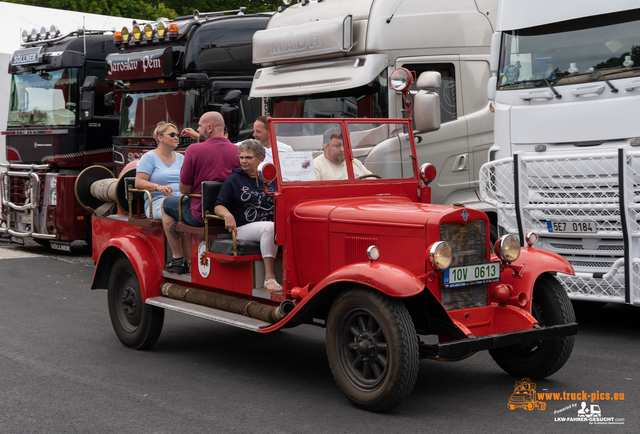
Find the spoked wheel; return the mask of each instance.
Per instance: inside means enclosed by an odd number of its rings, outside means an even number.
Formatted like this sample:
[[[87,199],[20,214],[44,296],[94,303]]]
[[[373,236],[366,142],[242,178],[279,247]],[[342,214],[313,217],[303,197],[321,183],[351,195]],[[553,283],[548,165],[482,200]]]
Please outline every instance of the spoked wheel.
[[[109,311],[112,324],[117,336],[125,346],[135,349],[145,349],[151,347],[158,339],[162,329],[164,317],[164,309],[143,303],[138,279],[132,265],[126,257],[120,257],[115,263],[109,279],[108,294]]]
[[[491,355],[498,365],[508,373],[518,378],[527,377],[534,379],[542,379],[555,373],[565,364],[571,354],[575,340],[575,336],[562,336],[542,341],[490,350]],[[538,321],[541,327],[571,323],[575,322],[575,315],[570,301],[562,285],[552,276],[546,274],[539,277],[535,284],[532,299],[532,314]]]
[[[418,345],[415,328],[406,307],[400,300],[390,298],[372,290],[354,289],[341,294],[334,302],[329,314],[327,324],[327,351],[329,362],[334,378],[345,395],[353,404],[362,409],[377,412],[388,411],[402,402],[410,393],[416,381],[418,369]]]

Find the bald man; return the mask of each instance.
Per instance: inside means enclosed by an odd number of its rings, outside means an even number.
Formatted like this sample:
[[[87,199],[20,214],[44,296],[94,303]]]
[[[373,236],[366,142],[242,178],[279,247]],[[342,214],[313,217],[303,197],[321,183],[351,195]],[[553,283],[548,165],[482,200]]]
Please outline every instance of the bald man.
[[[180,175],[179,189],[182,194],[192,193],[201,194],[201,182],[206,181],[224,181],[229,175],[233,169],[240,167],[238,156],[238,147],[230,142],[224,135],[224,120],[221,114],[217,112],[207,112],[200,117],[197,131],[201,142],[192,144],[187,147]],[[188,273],[188,267],[183,258],[183,251],[181,241],[181,235],[176,229],[179,212],[179,196],[172,196],[168,203],[166,198],[163,205],[163,226],[174,258],[165,265],[165,270],[177,273]],[[191,226],[204,227],[201,208],[201,198],[184,198],[182,205],[183,221]]]

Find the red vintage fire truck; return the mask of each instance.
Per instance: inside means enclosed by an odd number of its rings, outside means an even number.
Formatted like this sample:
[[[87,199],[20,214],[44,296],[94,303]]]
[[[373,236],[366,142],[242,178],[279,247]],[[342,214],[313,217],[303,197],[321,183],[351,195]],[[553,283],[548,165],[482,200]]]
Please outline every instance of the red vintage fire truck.
[[[389,411],[408,397],[417,379],[419,359],[457,361],[486,349],[505,371],[517,377],[542,378],[557,372],[570,357],[577,329],[574,313],[565,292],[553,276],[555,272],[572,273],[572,267],[558,255],[532,247],[536,235],[527,235],[528,247],[522,247],[514,235],[506,235],[490,246],[488,217],[483,212],[460,206],[431,205],[429,181],[435,178],[435,168],[427,163],[418,169],[411,116],[407,119],[269,119],[275,164],[261,163],[257,173],[264,187],[273,181],[275,241],[282,248],[276,260],[276,276],[284,289],[273,293],[262,288],[264,268],[258,244],[229,238],[223,223],[212,215],[218,183],[203,183],[202,203],[205,228],[177,225],[190,239],[190,274],[173,274],[162,269],[169,253],[160,221],[140,217],[139,190],[129,188],[117,214],[93,219],[95,273],[91,289],[107,288],[110,317],[117,336],[125,346],[135,349],[150,348],[158,339],[162,330],[165,308],[264,334],[307,323],[326,328],[327,357],[335,379],[346,397],[359,408],[377,412]],[[353,149],[363,145],[374,148],[362,163],[371,174],[355,178],[352,164],[346,164],[348,179],[317,181],[314,170],[323,154],[323,132],[331,128],[343,137],[346,163],[355,159]],[[439,128],[438,95],[430,91],[439,85],[439,74],[426,72],[416,82],[421,91],[415,97],[415,130],[425,132]],[[75,186],[81,202],[87,202],[88,183],[101,182],[110,175],[85,171]],[[396,91],[404,91],[406,107],[411,105],[406,93],[413,79],[407,70],[393,72],[389,82]],[[279,142],[293,147],[291,153],[278,151]],[[436,336],[436,343],[424,343],[427,335]],[[374,155],[379,151],[388,157],[383,162]],[[116,183],[127,186],[128,180],[120,178]]]

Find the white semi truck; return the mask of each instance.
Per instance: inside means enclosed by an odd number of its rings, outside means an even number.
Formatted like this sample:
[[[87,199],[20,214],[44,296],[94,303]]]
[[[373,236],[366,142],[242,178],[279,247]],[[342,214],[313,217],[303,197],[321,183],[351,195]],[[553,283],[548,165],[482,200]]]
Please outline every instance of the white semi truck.
[[[419,74],[425,71],[438,71],[443,78],[439,92],[441,103],[441,129],[420,136],[417,148],[419,163],[429,162],[437,167],[437,177],[432,185],[432,202],[442,204],[460,203],[489,213],[495,229],[497,217],[493,208],[480,201],[478,189],[480,166],[487,161],[488,149],[493,143],[493,116],[485,96],[486,84],[490,76],[489,67],[490,40],[493,34],[498,0],[449,0],[445,2],[430,2],[419,0],[303,0],[287,8],[282,7],[271,19],[266,30],[254,34],[254,62],[263,66],[255,74],[250,97],[265,98],[265,111],[274,117],[300,117],[317,118],[350,117],[385,118],[402,117],[403,103],[401,98],[388,88],[388,76],[395,68],[404,67]],[[390,156],[362,141],[353,151],[355,156],[368,164],[379,161],[379,171]],[[300,131],[300,135],[312,135],[318,132]],[[397,166],[387,164],[387,171]]]
[[[605,2],[577,0],[552,1],[544,0],[533,3],[521,1],[504,1],[500,3],[496,32],[492,38],[491,61],[492,77],[488,85],[488,95],[495,109],[495,144],[490,150],[490,162],[481,169],[481,192],[484,200],[497,207],[501,230],[519,234],[522,243],[530,230],[538,234],[538,246],[563,255],[577,271],[575,276],[558,275],[572,299],[640,305],[640,227],[638,223],[640,206],[640,132],[640,3],[636,0],[610,0]]]

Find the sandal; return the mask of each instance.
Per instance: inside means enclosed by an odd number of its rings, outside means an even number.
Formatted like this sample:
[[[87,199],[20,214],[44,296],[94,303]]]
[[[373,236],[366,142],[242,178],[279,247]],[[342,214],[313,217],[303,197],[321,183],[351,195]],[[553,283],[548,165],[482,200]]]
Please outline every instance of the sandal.
[[[263,286],[264,289],[270,292],[278,292],[282,291],[282,287],[275,279],[271,279],[269,280],[265,280]],[[271,283],[275,284],[275,288],[272,289],[267,287],[268,283],[269,284]]]

